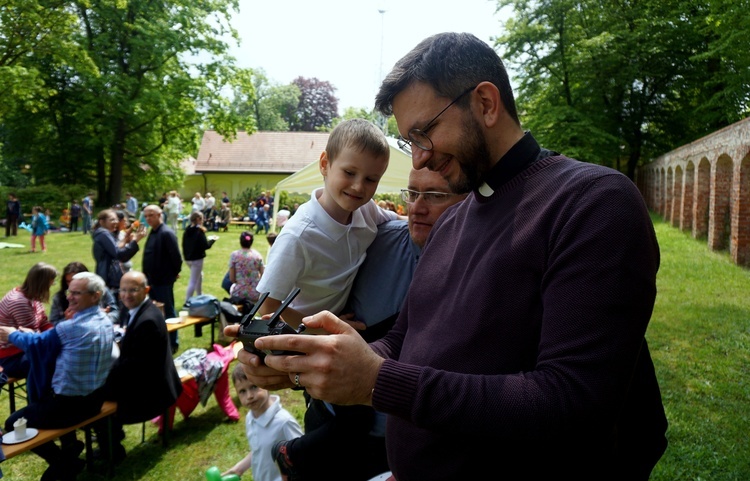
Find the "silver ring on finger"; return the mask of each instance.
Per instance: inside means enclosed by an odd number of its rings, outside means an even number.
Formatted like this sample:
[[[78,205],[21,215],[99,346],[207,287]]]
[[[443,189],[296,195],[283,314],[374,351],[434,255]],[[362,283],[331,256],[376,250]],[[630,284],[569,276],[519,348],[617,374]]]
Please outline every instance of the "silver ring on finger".
[[[302,389],[303,387],[300,383],[300,373],[296,373],[294,377],[294,383],[297,389]]]

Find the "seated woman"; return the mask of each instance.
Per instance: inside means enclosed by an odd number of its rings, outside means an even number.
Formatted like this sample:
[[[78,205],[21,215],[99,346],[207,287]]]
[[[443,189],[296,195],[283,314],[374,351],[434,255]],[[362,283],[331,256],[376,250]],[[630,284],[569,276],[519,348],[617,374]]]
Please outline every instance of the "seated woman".
[[[51,265],[41,262],[34,265],[28,272],[22,285],[11,290],[0,301],[0,326],[31,329],[36,332],[41,332],[55,327],[48,321],[43,303],[49,301],[50,289],[57,275],[56,269]],[[23,351],[9,343],[0,343],[0,366],[8,377],[26,377],[29,370],[29,363]]]
[[[67,319],[71,319],[74,313],[68,309],[69,304],[66,293],[74,275],[80,272],[88,272],[87,268],[83,263],[77,262],[71,262],[65,266],[61,278],[60,289],[52,298],[49,318],[50,322],[54,325]],[[114,296],[109,289],[104,289],[99,305],[107,314],[113,324],[119,323],[119,309],[118,304]]]
[[[262,256],[259,252],[251,248],[253,241],[253,234],[245,230],[240,236],[240,241],[241,249],[235,251],[230,255],[229,268],[229,274],[232,284],[230,291],[230,296],[246,299],[253,303],[257,302],[259,294],[256,288],[264,271],[264,265]]]

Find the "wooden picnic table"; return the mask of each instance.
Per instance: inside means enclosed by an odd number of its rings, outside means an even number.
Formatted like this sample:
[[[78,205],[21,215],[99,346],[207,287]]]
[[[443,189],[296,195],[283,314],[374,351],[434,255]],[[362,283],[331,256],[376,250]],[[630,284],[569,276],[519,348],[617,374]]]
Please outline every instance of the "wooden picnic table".
[[[191,326],[201,326],[210,323],[211,337],[211,345],[212,347],[215,341],[214,326],[218,318],[218,313],[217,316],[211,317],[203,317],[187,316],[184,321],[178,322],[167,322],[167,331],[171,332]],[[173,318],[179,320],[182,318]]]

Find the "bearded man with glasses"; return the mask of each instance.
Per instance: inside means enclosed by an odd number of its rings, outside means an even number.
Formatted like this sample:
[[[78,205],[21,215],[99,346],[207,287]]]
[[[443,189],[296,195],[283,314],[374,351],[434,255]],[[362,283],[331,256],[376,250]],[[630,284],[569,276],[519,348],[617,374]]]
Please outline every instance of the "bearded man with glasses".
[[[385,115],[394,114],[404,143],[410,143],[413,167],[439,173],[455,192],[469,192],[469,197],[438,220],[424,249],[398,319],[385,338],[366,345],[348,325],[326,311],[302,320],[308,329],[325,329],[329,336],[267,336],[255,342],[256,349],[302,352],[306,355],[266,356],[264,366],[250,353],[240,357],[252,382],[263,387],[291,387],[295,378],[313,397],[334,403],[370,405],[388,415],[386,438],[389,464],[397,480],[513,479],[646,480],[666,448],[666,419],[654,367],[645,338],[655,299],[660,250],[645,203],[632,181],[617,171],[572,159],[541,147],[530,133],[522,130],[508,76],[499,57],[488,44],[469,34],[447,33],[427,38],[395,64],[376,97],[376,109]]]

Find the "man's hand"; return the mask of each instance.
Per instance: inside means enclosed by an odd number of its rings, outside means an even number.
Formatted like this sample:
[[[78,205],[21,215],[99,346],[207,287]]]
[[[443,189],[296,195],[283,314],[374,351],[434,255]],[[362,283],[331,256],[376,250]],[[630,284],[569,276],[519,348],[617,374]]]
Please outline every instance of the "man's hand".
[[[238,354],[238,359],[242,365],[246,375],[253,384],[267,390],[277,390],[294,387],[294,383],[290,379],[287,373],[278,371],[270,368],[265,365],[259,356],[245,350],[241,349]],[[224,335],[228,337],[232,337],[236,338],[239,334],[240,325],[230,325],[224,328]]]
[[[1,327],[0,328],[0,342],[6,343],[9,342],[8,339],[10,334],[16,331],[16,328],[3,326]]]
[[[305,387],[311,396],[318,399],[341,405],[360,404],[371,404],[372,391],[380,368],[384,360],[374,352],[354,329],[346,323],[326,310],[313,316],[304,318],[303,323],[310,329],[321,329],[330,334],[326,335],[289,335],[267,336],[256,340],[255,347],[261,350],[282,350],[300,352],[306,355],[268,355],[265,359],[267,369],[274,369],[278,372],[288,373],[287,387],[297,379],[300,385]]]

